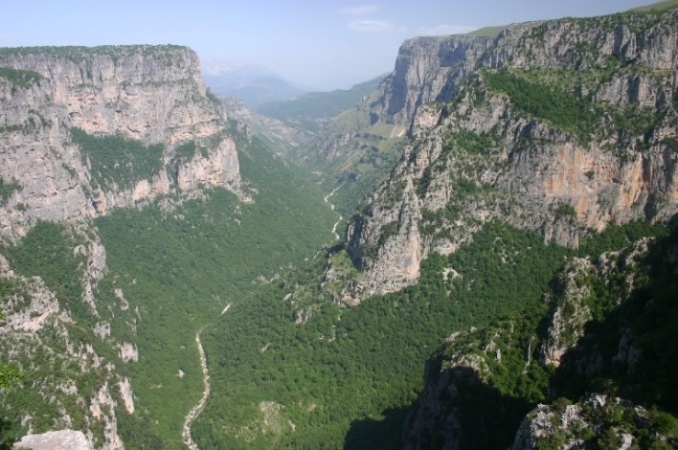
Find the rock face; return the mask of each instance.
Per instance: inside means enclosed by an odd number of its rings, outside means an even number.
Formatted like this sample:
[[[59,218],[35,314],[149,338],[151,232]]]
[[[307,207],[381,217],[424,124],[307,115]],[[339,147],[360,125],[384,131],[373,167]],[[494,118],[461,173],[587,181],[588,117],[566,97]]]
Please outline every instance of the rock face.
[[[382,98],[371,103],[373,122],[407,127],[411,139],[390,177],[372,197],[367,208],[348,227],[345,243],[355,262],[364,271],[365,280],[345,291],[346,297],[355,301],[374,294],[396,291],[417,281],[420,261],[431,252],[448,254],[473,237],[474,231],[494,217],[518,227],[539,232],[547,240],[577,248],[580,238],[592,230],[601,231],[610,223],[624,223],[638,219],[665,221],[678,212],[678,147],[677,76],[678,32],[672,25],[678,17],[677,9],[655,14],[626,14],[590,19],[572,19],[516,25],[492,37],[474,38],[459,36],[412,39],[402,45],[394,73],[381,84]],[[568,110],[573,114],[568,120],[558,114]],[[544,104],[551,102],[557,106],[551,111]]]
[[[675,448],[675,390],[669,377],[662,382],[663,373],[673,373],[672,329],[675,312],[675,278],[678,268],[678,235],[674,230],[673,237],[656,241],[642,239],[622,251],[604,253],[594,263],[580,257],[571,259],[553,281],[551,290],[544,297],[547,312],[527,328],[520,315],[498,321],[486,327],[455,333],[446,340],[427,366],[424,391],[406,422],[403,435],[404,449],[440,448],[451,449],[476,448],[506,448],[513,442],[512,449],[645,448]]]
[[[275,118],[269,117],[250,110],[246,107],[240,99],[232,98],[223,98],[221,100],[227,112],[229,119],[234,119],[245,124],[255,133],[271,146],[277,153],[290,158],[297,158],[302,149],[307,147],[313,135],[312,133],[300,127],[289,124]]]
[[[558,276],[555,282],[555,288],[559,297],[562,301],[556,301],[554,310],[551,315],[546,338],[542,345],[539,359],[542,364],[558,366],[566,352],[574,347],[578,339],[583,336],[586,323],[593,318],[587,301],[591,294],[590,287],[581,281],[594,273],[594,266],[585,258],[574,258]]]
[[[0,116],[0,175],[5,183],[14,183],[19,187],[0,207],[0,234],[13,239],[23,236],[36,220],[71,221],[86,220],[117,206],[128,206],[174,192],[189,193],[200,185],[226,187],[241,195],[238,162],[233,140],[224,134],[225,114],[217,99],[209,96],[200,75],[198,57],[189,48],[170,46],[134,46],[86,48],[76,47],[3,49],[0,53],[0,66],[13,71],[17,77],[31,75],[30,81],[20,83],[12,79],[0,77],[0,96],[3,106]],[[101,186],[93,183],[92,166],[97,155],[86,154],[70,133],[74,128],[92,136],[118,136],[147,145],[160,144],[163,148],[158,165],[162,170],[148,172],[144,178],[131,180],[130,186]],[[191,141],[206,150],[187,157],[177,158],[176,148]]]
[[[529,450],[542,448],[546,445],[555,445],[558,449],[566,450],[583,448],[593,436],[597,436],[596,441],[600,446],[611,445],[607,448],[631,449],[637,447],[643,448],[644,442],[637,434],[636,424],[650,424],[652,420],[650,411],[619,398],[613,398],[603,395],[594,394],[579,404],[540,405],[528,415],[521,425],[511,450]],[[657,441],[664,443],[668,437],[660,432],[655,436]],[[620,424],[615,417],[624,416],[629,422]]]
[[[124,303],[102,302],[98,298],[102,293],[97,284],[105,267],[103,256],[95,241],[88,249],[81,248],[80,261],[90,261],[86,269],[84,263],[76,270],[82,282],[82,298],[65,299],[62,292],[55,293],[40,276],[27,277],[16,274],[4,257],[0,256],[0,283],[3,287],[2,308],[5,317],[0,323],[0,354],[24,373],[24,381],[21,387],[0,393],[5,412],[20,411],[22,425],[32,434],[46,430],[44,417],[50,417],[48,428],[76,428],[83,440],[87,432],[86,448],[119,449],[125,448],[117,433],[117,416],[121,410],[134,411],[131,380],[116,372],[132,358],[123,354],[119,360],[102,356],[106,347],[116,353],[118,343],[110,335],[111,322],[120,327],[131,328],[136,319],[133,312]],[[63,447],[57,445],[65,435],[27,436],[22,445],[28,448],[77,448],[72,434],[67,436]],[[101,319],[89,331],[82,323],[83,308],[87,315]],[[109,392],[108,383],[118,384],[123,401],[119,403]],[[136,352],[136,348],[123,343],[121,352],[127,350]],[[93,440],[94,434],[100,435],[101,439]]]
[[[16,443],[16,447],[34,450],[91,450],[92,448],[83,433],[79,431],[67,430],[49,432],[37,435],[30,435],[26,436]]]
[[[481,69],[517,68],[521,69],[584,70],[606,66],[610,57],[629,62],[638,63],[652,70],[674,70],[678,49],[676,31],[672,25],[677,13],[674,9],[666,12],[646,15],[625,14],[583,19],[564,19],[511,25],[494,37],[486,36],[473,37],[463,36],[424,37],[407,40],[401,47],[393,73],[386,79],[384,85],[385,95],[375,112],[396,122],[408,123],[413,120],[420,106],[433,102],[445,102],[451,100],[460,90],[468,76]],[[611,90],[603,90],[598,96],[608,101],[623,101],[629,95],[635,100],[651,105],[657,98],[645,84],[648,80],[636,79],[622,86],[617,82],[611,84]]]
[[[189,48],[173,46],[85,47],[0,49],[0,241],[1,253],[47,223],[59,222],[47,232],[60,234],[76,261],[73,267],[81,284],[82,298],[67,298],[63,292],[51,292],[47,278],[19,276],[11,266],[11,258],[0,255],[0,278],[4,319],[0,324],[0,352],[27,375],[18,399],[13,391],[0,393],[5,410],[21,411],[21,426],[33,433],[20,442],[26,448],[82,448],[121,449],[125,446],[118,434],[117,416],[134,413],[134,379],[120,369],[139,360],[136,343],[114,339],[110,329],[122,330],[133,340],[140,317],[124,297],[123,285],[100,283],[107,273],[106,251],[91,220],[118,207],[142,207],[153,200],[168,208],[180,201],[204,195],[204,188],[219,187],[233,191],[244,202],[250,197],[242,190],[236,146],[228,130],[227,116],[221,101],[209,93],[200,76],[198,56]],[[79,430],[33,435],[51,428],[74,428]]]

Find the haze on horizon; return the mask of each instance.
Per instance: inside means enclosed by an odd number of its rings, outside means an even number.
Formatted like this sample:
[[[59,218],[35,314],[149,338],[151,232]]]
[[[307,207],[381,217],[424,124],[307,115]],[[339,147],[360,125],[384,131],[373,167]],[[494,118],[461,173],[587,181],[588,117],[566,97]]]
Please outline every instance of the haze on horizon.
[[[31,46],[161,44],[187,45],[197,51],[203,61],[227,61],[233,65],[256,65],[272,70],[292,82],[310,89],[324,90],[343,89],[392,70],[399,47],[404,40],[415,36],[465,33],[482,27],[571,16],[580,17],[620,12],[637,6],[651,4],[654,0],[572,0],[565,2],[546,0],[477,0],[473,2],[450,0],[387,1],[335,1],[287,0],[275,1],[251,0],[247,2],[207,0],[182,1],[176,0],[123,0],[105,3],[82,0],[8,0],[3,3],[3,27],[0,31],[0,47]]]

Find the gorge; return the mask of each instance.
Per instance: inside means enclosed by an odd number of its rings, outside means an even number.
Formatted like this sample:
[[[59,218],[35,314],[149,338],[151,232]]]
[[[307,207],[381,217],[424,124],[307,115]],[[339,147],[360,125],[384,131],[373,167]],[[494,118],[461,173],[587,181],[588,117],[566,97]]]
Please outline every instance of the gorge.
[[[600,17],[531,22],[464,35],[414,38],[403,42],[393,71],[356,105],[335,115],[336,100],[324,102],[323,95],[268,106],[277,118],[264,116],[212,93],[202,81],[197,53],[181,45],[0,48],[0,386],[2,446],[59,431],[93,449],[350,448],[473,449],[673,448],[678,445],[678,392],[672,384],[678,353],[675,335],[678,247],[675,223],[678,212],[678,6],[667,1],[658,7]]]

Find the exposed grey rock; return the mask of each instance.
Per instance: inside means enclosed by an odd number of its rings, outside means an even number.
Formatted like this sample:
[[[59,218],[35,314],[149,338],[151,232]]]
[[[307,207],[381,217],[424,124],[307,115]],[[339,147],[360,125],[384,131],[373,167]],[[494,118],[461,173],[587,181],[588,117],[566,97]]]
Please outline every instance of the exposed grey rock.
[[[593,270],[593,266],[587,259],[579,258],[574,258],[558,276],[556,281],[559,297],[556,301],[556,306],[550,318],[547,336],[542,346],[540,354],[540,362],[545,365],[552,364],[557,367],[566,351],[571,349],[584,333],[586,324],[592,317],[590,309],[586,302],[590,294],[590,290],[586,280]]]
[[[571,450],[585,448],[587,442],[600,440],[603,435],[610,445],[613,440],[619,449],[639,448],[642,444],[643,434],[650,431],[650,414],[644,407],[636,406],[626,400],[599,394],[592,394],[581,403],[566,405],[539,405],[523,420],[511,450],[535,450],[548,443],[562,450]],[[653,429],[653,440],[666,442],[668,437]],[[618,417],[624,417],[625,421],[619,421]]]
[[[461,448],[471,432],[488,425],[481,423],[488,415],[501,414],[510,402],[511,394],[498,398],[497,391],[518,380],[522,383],[548,364],[557,365],[557,371],[541,401],[524,419],[514,441],[513,450],[545,448],[576,449],[604,446],[608,448],[647,448],[652,440],[675,447],[674,433],[661,434],[657,425],[665,412],[647,409],[609,394],[623,391],[613,386],[609,392],[589,394],[599,379],[608,378],[613,385],[638,369],[642,350],[658,331],[636,336],[638,329],[631,324],[644,321],[642,310],[651,310],[653,294],[637,297],[633,294],[641,289],[653,290],[647,276],[659,267],[674,264],[675,244],[643,238],[623,250],[603,253],[597,261],[573,257],[555,278],[545,299],[549,307],[533,330],[517,339],[514,335],[514,319],[504,319],[482,328],[453,333],[442,345],[426,367],[424,389],[406,422],[403,434],[404,449]],[[608,308],[596,321],[606,321],[606,326],[597,329],[591,308]],[[503,348],[513,361],[505,366],[498,351]],[[517,349],[522,355],[525,369],[521,372],[516,363]],[[594,297],[611,293],[617,300],[617,307],[606,298]],[[472,406],[475,398],[483,404],[482,412]],[[609,289],[602,292],[594,290],[596,283]],[[633,308],[624,309],[625,302],[633,302]],[[663,276],[672,277],[667,269]],[[483,439],[476,432],[474,439]]]
[[[15,444],[15,446],[32,450],[92,450],[91,446],[84,434],[80,431],[68,430],[61,430],[59,431],[52,431],[41,434],[33,434],[25,436]]]
[[[227,119],[222,106],[208,97],[206,87],[200,77],[198,57],[192,50],[182,47],[129,46],[123,47],[72,48],[56,50],[18,49],[14,52],[6,50],[0,60],[0,66],[37,72],[43,78],[25,88],[18,88],[5,78],[0,78],[0,97],[3,107],[0,113],[0,155],[4,163],[0,166],[0,176],[7,182],[15,182],[22,188],[13,194],[0,209],[0,236],[14,240],[24,235],[37,220],[64,221],[86,221],[115,207],[135,205],[176,191],[191,197],[200,186],[221,186],[233,191],[244,199],[248,198],[241,189],[238,161],[233,140],[223,132]],[[209,146],[206,156],[197,151],[193,158],[179,162],[174,166],[176,181],[171,180],[165,169],[148,179],[136,180],[131,188],[92,185],[91,165],[70,140],[69,130],[73,126],[93,135],[119,135],[148,144],[164,144],[163,166],[171,166],[176,146],[193,139],[199,146],[218,137],[218,144]]]
[[[242,190],[235,141],[227,131],[227,114],[221,102],[209,95],[200,75],[198,56],[189,48],[172,46],[89,47],[4,49],[0,58],[0,67],[38,73],[39,79],[20,86],[0,76],[0,177],[6,183],[14,183],[19,187],[0,204],[0,242],[17,243],[39,220],[65,223],[67,231],[80,243],[73,252],[81,258],[83,301],[97,320],[89,328],[119,359],[99,356],[91,344],[73,338],[69,327],[75,322],[67,304],[63,304],[41,279],[16,276],[5,259],[0,259],[0,276],[15,281],[16,293],[5,298],[8,315],[0,326],[0,351],[27,373],[47,373],[31,387],[51,409],[54,427],[70,427],[74,421],[72,407],[84,412],[84,428],[93,446],[108,450],[124,448],[117,431],[116,413],[134,411],[131,378],[118,376],[115,365],[132,364],[140,358],[135,343],[117,342],[111,335],[111,327],[130,327],[136,335],[136,318],[119,285],[111,289],[118,302],[102,305],[97,299],[99,283],[107,272],[106,251],[91,220],[118,207],[141,207],[158,198],[168,207],[186,199],[202,197],[205,187],[224,187],[245,201],[251,198]],[[100,181],[92,171],[92,161],[71,138],[74,127],[94,136],[119,136],[148,145],[161,144],[164,150],[158,163],[161,170],[124,183],[119,180]],[[178,154],[177,147],[190,141],[194,141],[198,150],[192,155]],[[22,425],[34,430],[33,411],[25,410]],[[112,392],[118,389],[123,401],[119,405]],[[81,386],[88,386],[89,392],[78,392]],[[48,357],[34,358],[38,354]]]
[[[664,14],[661,22],[653,24],[654,17],[630,16],[626,18],[619,15],[586,19],[565,19],[524,23],[511,25],[494,37],[443,36],[414,38],[406,41],[401,46],[394,71],[382,85],[384,93],[378,113],[398,123],[411,123],[419,107],[432,102],[446,102],[457,94],[467,76],[479,69],[522,68],[584,70],[596,65],[605,66],[606,58],[613,56],[623,63],[639,62],[651,70],[675,70],[678,53],[678,33],[672,25],[678,15],[675,10]],[[648,97],[640,94],[644,89],[638,86],[645,84],[647,80],[637,82],[634,89],[620,89],[626,81],[618,79],[612,83],[610,94],[621,102]],[[611,99],[602,94],[602,98]]]
[[[475,389],[487,382],[492,375],[491,364],[497,362],[501,364],[501,353],[500,348],[523,344],[515,339],[512,321],[505,321],[494,326],[479,330],[473,327],[467,331],[454,333],[444,341],[432,362],[427,364],[423,391],[413,410],[405,422],[403,434],[403,448],[411,450],[434,448],[443,448],[449,450],[464,448],[463,444],[469,433],[464,427],[462,419],[464,412],[458,403],[459,396],[464,396],[469,389]],[[479,427],[485,425],[473,424]]]
[[[369,100],[376,122],[407,126],[411,139],[389,179],[377,189],[364,213],[349,224],[346,239],[347,247],[365,277],[357,284],[346,288],[347,303],[355,303],[371,295],[399,290],[418,281],[420,263],[432,250],[447,255],[471,239],[475,231],[490,220],[499,219],[517,227],[539,232],[546,241],[574,247],[591,231],[603,231],[610,222],[620,224],[635,220],[666,221],[678,212],[678,154],[666,143],[678,135],[678,112],[671,100],[678,85],[676,72],[678,48],[678,30],[670,25],[678,19],[678,10],[670,10],[657,19],[651,15],[621,15],[590,19],[570,19],[514,25],[494,38],[458,36],[416,38],[403,43],[394,72],[381,84],[381,101]],[[586,145],[576,135],[517,110],[505,94],[488,89],[482,70],[505,68],[520,71],[532,69],[579,72],[612,66],[611,76],[582,87],[593,100],[620,111],[634,107],[658,118],[656,126],[644,135],[631,136],[628,128],[615,129],[612,119],[604,116]],[[462,149],[449,136],[465,134],[488,137],[483,149],[473,152]],[[481,192],[469,194],[460,190],[461,185],[478,187]],[[667,46],[659,51],[654,45],[660,42]],[[459,211],[455,219],[445,210]],[[423,219],[428,216],[438,217],[438,222]]]

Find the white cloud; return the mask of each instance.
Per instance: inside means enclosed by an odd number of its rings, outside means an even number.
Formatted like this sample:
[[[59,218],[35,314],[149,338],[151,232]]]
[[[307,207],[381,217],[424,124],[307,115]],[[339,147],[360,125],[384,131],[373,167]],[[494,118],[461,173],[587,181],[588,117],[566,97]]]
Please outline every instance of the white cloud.
[[[432,27],[422,27],[417,30],[417,33],[421,35],[436,36],[440,35],[463,34],[476,30],[478,27],[471,26],[465,25],[455,25],[442,24]]]
[[[381,32],[398,31],[402,31],[402,29],[398,27],[393,23],[388,21],[380,20],[356,20],[352,21],[348,24],[348,28],[355,31],[364,32]]]
[[[377,7],[373,5],[359,5],[357,6],[347,7],[337,10],[340,14],[354,15],[356,16],[361,15],[365,15],[379,11]]]

